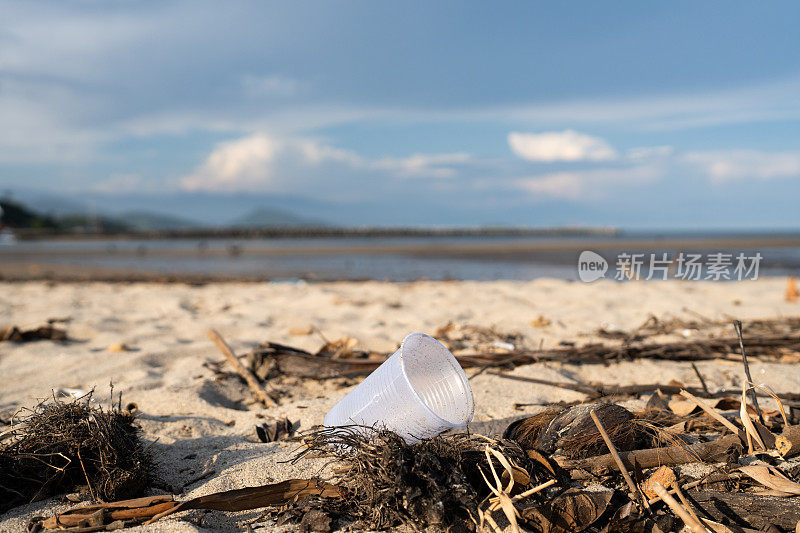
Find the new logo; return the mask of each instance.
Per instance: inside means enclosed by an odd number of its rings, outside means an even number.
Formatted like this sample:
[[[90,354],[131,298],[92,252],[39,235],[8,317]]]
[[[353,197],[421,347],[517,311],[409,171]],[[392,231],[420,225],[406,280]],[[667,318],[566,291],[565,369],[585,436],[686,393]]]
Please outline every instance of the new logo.
[[[578,276],[581,281],[588,283],[595,281],[604,277],[608,269],[608,262],[600,255],[592,251],[587,250],[580,253],[578,261]]]

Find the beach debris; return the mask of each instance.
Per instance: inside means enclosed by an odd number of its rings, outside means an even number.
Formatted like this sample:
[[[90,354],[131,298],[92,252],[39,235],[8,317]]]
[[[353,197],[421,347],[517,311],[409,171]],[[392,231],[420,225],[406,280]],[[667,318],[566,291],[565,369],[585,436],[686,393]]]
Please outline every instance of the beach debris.
[[[526,449],[536,449],[547,454],[556,453],[571,458],[581,458],[597,455],[605,450],[606,446],[602,437],[591,417],[592,410],[598,416],[609,433],[617,449],[628,451],[634,449],[648,437],[642,426],[633,423],[635,415],[623,407],[612,403],[577,405],[562,411],[549,410],[534,416],[514,422],[505,431],[504,438],[516,440]]]
[[[750,465],[740,467],[739,471],[750,477],[770,490],[761,493],[774,496],[785,497],[796,496],[800,495],[800,484],[789,479],[775,467],[771,465]]]
[[[272,407],[277,405],[277,400],[266,390],[258,379],[249,369],[244,366],[219,333],[214,330],[209,330],[207,333],[209,337],[216,345],[223,354],[234,369],[244,380],[253,393],[256,399],[266,407]]]
[[[82,527],[121,527],[158,519],[184,509],[240,510],[267,507],[265,513],[250,521],[274,520],[277,525],[324,531],[341,528],[382,530],[405,526],[413,530],[493,531],[532,531],[667,532],[687,527],[693,531],[793,531],[800,517],[800,462],[797,458],[800,433],[783,403],[785,396],[745,379],[740,390],[710,392],[707,387],[686,387],[681,383],[620,385],[576,382],[555,383],[528,377],[524,379],[586,393],[586,404],[557,406],[509,424],[502,439],[470,433],[441,434],[415,442],[382,427],[317,427],[298,438],[304,445],[293,460],[312,456],[328,460],[330,480],[291,480],[278,484],[221,493],[183,502],[166,495],[137,506],[117,501],[106,510],[86,505],[59,515],[62,524],[80,523]],[[614,394],[628,397],[651,393],[644,410],[634,412],[618,404],[596,401]],[[777,409],[755,408],[750,393],[777,402]],[[365,360],[354,353],[354,359],[339,359],[336,364]],[[58,526],[55,517],[38,525]],[[306,355],[333,361],[327,356]]]
[[[283,482],[215,493],[180,502],[171,495],[159,495],[127,500],[76,507],[54,517],[43,519],[35,519],[29,530],[34,527],[72,531],[87,531],[86,527],[96,527],[91,531],[100,531],[128,527],[153,522],[180,511],[195,509],[215,510],[233,512],[273,506],[283,506],[313,496],[329,498],[342,498],[342,492],[338,487],[315,479],[290,479]]]
[[[83,398],[88,396],[93,391],[88,391],[84,389],[62,387],[52,389],[52,396],[57,399],[61,399],[65,398],[70,399],[78,399]],[[89,401],[93,401],[91,398]]]
[[[524,496],[526,490],[549,482],[548,487],[557,482],[549,471],[529,459],[520,446],[513,441],[466,434],[440,435],[410,445],[401,436],[386,430],[366,433],[355,427],[340,429],[320,428],[312,431],[304,439],[305,448],[296,458],[312,453],[335,457],[340,485],[346,490],[347,517],[355,522],[358,528],[385,529],[404,525],[416,530],[432,526],[447,529],[475,531],[479,505],[486,513],[491,506],[488,498],[498,496],[490,487],[508,489],[501,492],[511,499],[520,496],[514,503],[540,500],[543,490]],[[290,506],[284,513],[297,518]]]
[[[627,467],[633,469],[636,462],[642,468],[650,468],[665,465],[671,466],[699,462],[732,462],[740,456],[742,451],[741,439],[733,434],[710,441],[687,444],[683,443],[670,446],[640,449],[620,453],[620,458]],[[597,474],[601,474],[619,470],[619,465],[611,453],[580,459],[569,459],[561,457],[556,457],[556,461],[564,470],[580,469]]]
[[[787,285],[784,298],[785,298],[785,301],[792,303],[796,301],[800,298],[800,292],[797,287],[796,282],[796,276],[790,276],[787,280]]]
[[[738,337],[728,337],[712,331],[706,336],[698,334],[691,340],[652,342],[647,336],[668,333],[677,328],[691,327],[698,332],[717,327],[720,323],[705,319],[691,320],[660,320],[652,317],[637,330],[623,334],[613,343],[591,343],[581,346],[571,343],[558,348],[528,350],[520,334],[500,334],[489,328],[474,330],[450,323],[439,330],[443,342],[454,354],[462,368],[479,368],[481,373],[491,368],[503,370],[537,362],[554,361],[580,364],[603,363],[614,360],[659,359],[682,361],[695,361],[721,359],[742,360],[735,353],[740,350]],[[320,379],[351,378],[370,374],[392,354],[358,350],[351,346],[345,350],[324,348],[315,353],[299,348],[267,341],[246,355],[246,368],[262,383],[285,377]],[[800,317],[785,317],[780,319],[760,319],[747,321],[749,357],[786,362],[800,362]],[[700,378],[702,388],[660,383],[628,385],[624,386],[598,383],[553,382],[535,378],[491,371],[504,378],[539,383],[582,392],[593,399],[636,395],[661,389],[665,394],[676,394],[684,389],[699,397],[739,396],[737,390],[717,390],[712,395],[705,380]],[[800,401],[800,393],[790,392],[778,394],[784,400]],[[351,339],[340,342],[352,344]]]
[[[642,485],[641,488],[645,495],[649,498],[658,498],[659,496],[655,489],[655,484],[657,483],[668,490],[670,488],[676,483],[677,479],[675,472],[672,468],[665,465],[662,465],[654,471]]]
[[[433,337],[420,333],[411,333],[404,338],[399,349],[379,367],[338,402],[324,417],[324,425],[330,427],[358,425],[366,428],[384,427],[398,433],[409,442],[427,438],[449,429],[466,426],[472,419],[474,411],[474,399],[467,376],[450,351]]]
[[[350,337],[344,337],[334,341],[328,341],[317,351],[316,355],[319,357],[326,357],[332,359],[347,359],[355,356],[353,349],[358,343],[358,339]]]
[[[800,426],[795,425],[791,426],[787,425],[784,428],[782,433],[776,436],[775,445],[777,450],[781,456],[788,459],[800,454]]]
[[[148,485],[152,467],[150,453],[139,438],[139,430],[131,413],[123,410],[118,406],[105,409],[90,402],[91,394],[66,401],[57,398],[41,403],[35,407],[16,416],[12,428],[0,444],[0,511],[63,492],[75,492],[78,487],[87,486],[93,499],[112,500],[140,495]]]
[[[10,341],[19,343],[30,342],[40,340],[49,340],[63,342],[68,340],[68,336],[66,330],[54,327],[51,323],[36,328],[26,329],[22,329],[17,326],[11,326],[0,329],[0,341]]]
[[[270,422],[266,422],[255,426],[256,433],[260,441],[265,443],[274,442],[280,440],[284,440],[293,436],[295,428],[294,424],[287,418],[282,418]]]
[[[553,322],[543,314],[539,314],[536,318],[531,321],[531,326],[538,328],[542,328],[550,326]]]
[[[288,328],[287,333],[291,336],[306,336],[311,335],[315,330],[314,326],[309,325],[304,326],[292,326]]]
[[[284,376],[315,379],[327,379],[356,376],[368,374],[377,368],[387,358],[386,354],[374,354],[354,350],[350,351],[347,358],[332,359],[328,353],[312,353],[302,349],[271,342],[267,342],[250,352],[247,357],[248,368],[261,380],[265,381]]]
[[[523,345],[524,336],[517,332],[513,333],[500,331],[494,328],[489,328],[466,324],[458,324],[451,321],[437,329],[433,336],[440,340],[451,352],[458,353],[469,351],[475,352],[498,353],[510,352]]]
[[[508,368],[537,362],[554,361],[585,364],[606,362],[615,360],[658,359],[681,361],[695,361],[721,359],[740,360],[736,353],[740,349],[738,337],[715,336],[706,338],[699,336],[691,340],[664,342],[645,342],[643,338],[616,344],[592,343],[581,346],[570,344],[565,347],[533,350],[519,348],[525,344],[521,339],[501,340],[517,347],[511,352],[492,344],[499,339],[493,339],[485,345],[483,351],[467,351],[460,342],[451,343],[445,335],[441,341],[452,350],[463,368],[481,367]],[[315,355],[305,350],[268,341],[248,355],[251,370],[264,381],[282,375],[321,379],[369,374],[391,354],[353,351],[347,360],[332,359],[324,354]],[[764,360],[800,361],[800,317],[789,317],[781,320],[756,320],[748,322],[748,328],[759,333],[751,333],[747,338],[749,357],[758,357]],[[526,379],[521,376],[513,376],[513,379]],[[699,394],[707,394],[701,389]],[[632,387],[641,388],[641,384]],[[621,391],[624,387],[616,386]]]
[[[610,503],[614,494],[612,490],[591,492],[578,490],[570,490],[556,497],[544,504],[525,508],[521,513],[522,523],[533,530],[543,533],[563,533],[580,532],[592,525],[604,514]]]
[[[127,352],[135,350],[130,346],[124,343],[116,343],[112,344],[108,347],[108,352]]]

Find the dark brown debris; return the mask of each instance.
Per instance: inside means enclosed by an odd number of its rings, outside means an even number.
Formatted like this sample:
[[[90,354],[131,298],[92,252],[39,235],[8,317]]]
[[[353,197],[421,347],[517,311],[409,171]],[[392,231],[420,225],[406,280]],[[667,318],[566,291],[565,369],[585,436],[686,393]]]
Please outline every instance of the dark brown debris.
[[[10,341],[19,343],[30,342],[40,340],[49,340],[63,342],[68,340],[68,336],[66,330],[54,327],[51,323],[36,328],[28,329],[22,329],[16,326],[11,326],[4,328],[0,328],[0,341]]]
[[[287,418],[283,418],[263,423],[255,427],[257,435],[260,441],[266,443],[288,439],[294,435],[295,425]]]
[[[0,443],[0,512],[16,506],[65,492],[76,492],[86,485],[95,500],[108,501],[140,495],[149,484],[152,466],[150,454],[139,438],[139,430],[131,413],[114,407],[106,409],[93,405],[89,396],[68,401],[56,399],[42,403],[34,408],[15,417],[15,428]]]
[[[528,458],[520,446],[513,441],[461,434],[438,436],[410,445],[396,434],[383,430],[370,435],[361,428],[354,427],[345,430],[317,429],[303,439],[307,449],[300,454],[318,453],[335,458],[341,486],[347,491],[346,514],[356,527],[375,529],[389,529],[403,525],[415,530],[431,527],[457,531],[475,531],[478,505],[491,493],[483,475],[491,477],[485,450],[488,445],[499,451],[516,467],[514,478],[519,485],[530,486],[554,477],[544,466]],[[297,509],[290,506],[280,515],[296,517]],[[506,469],[493,459],[498,475]],[[313,499],[303,505],[313,505]],[[335,511],[341,515],[342,508]]]

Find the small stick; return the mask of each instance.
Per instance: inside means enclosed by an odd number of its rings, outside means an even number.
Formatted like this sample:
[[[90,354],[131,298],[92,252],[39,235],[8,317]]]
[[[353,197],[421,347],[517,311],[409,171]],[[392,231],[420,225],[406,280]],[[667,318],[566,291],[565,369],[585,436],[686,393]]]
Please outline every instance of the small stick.
[[[212,329],[207,332],[209,337],[216,345],[237,372],[247,383],[257,400],[264,404],[267,407],[274,407],[276,404],[267,391],[262,386],[255,375],[242,364],[229,346],[217,331]]]
[[[672,510],[675,514],[679,516],[684,523],[695,533],[707,533],[706,528],[693,518],[667,491],[660,483],[656,482],[653,485],[654,490],[658,495]]]
[[[524,492],[517,495],[511,498],[512,502],[515,502],[527,497],[540,491],[556,483],[556,479],[552,479]]]
[[[685,390],[681,390],[680,395],[694,403],[710,416],[719,422],[733,433],[733,434],[738,435],[740,430],[731,422],[721,415],[714,409],[703,401]]]
[[[742,331],[742,322],[734,319],[733,324],[737,334],[741,352],[745,372],[748,382],[754,383],[752,379],[743,342]],[[751,394],[751,400],[758,415],[761,424],[766,425],[757,400],[757,395],[755,391],[751,389],[750,396]]]
[[[77,450],[77,455],[83,472],[93,501],[97,501],[96,497],[92,488],[91,482],[88,477],[83,461],[80,454],[80,449]]]
[[[703,377],[696,365],[695,362],[691,362],[691,365],[698,378],[705,393],[705,394],[710,396],[711,394]]]
[[[640,496],[637,486],[633,481],[627,469],[620,458],[615,446],[610,439],[605,429],[593,409],[590,413],[590,415],[613,457],[630,489],[632,498],[639,500],[643,503],[645,508],[649,509],[649,505],[645,499]]]

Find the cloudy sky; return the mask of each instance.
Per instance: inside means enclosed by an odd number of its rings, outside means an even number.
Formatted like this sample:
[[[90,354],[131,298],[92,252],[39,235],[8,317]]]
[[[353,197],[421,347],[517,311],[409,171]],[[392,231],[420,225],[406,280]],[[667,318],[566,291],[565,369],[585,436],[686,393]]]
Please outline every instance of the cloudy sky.
[[[314,205],[347,223],[404,224],[604,224],[631,227],[796,227],[800,222],[800,8],[796,2],[440,2],[418,1],[269,2],[135,1],[0,2],[0,188],[99,199],[106,208],[155,205],[181,214],[199,197],[281,202],[288,209]]]

